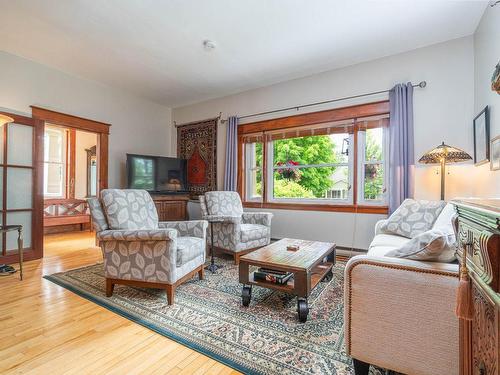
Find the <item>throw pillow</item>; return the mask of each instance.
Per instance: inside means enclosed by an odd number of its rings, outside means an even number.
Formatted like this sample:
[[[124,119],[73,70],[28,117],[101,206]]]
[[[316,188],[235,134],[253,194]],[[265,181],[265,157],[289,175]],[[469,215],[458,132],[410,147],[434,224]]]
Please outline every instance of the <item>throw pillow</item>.
[[[446,204],[444,201],[430,201],[422,200],[406,199],[386,221],[380,226],[380,230],[386,233],[394,234],[409,238],[412,238],[431,229],[434,223]]]
[[[114,189],[106,189],[101,191],[101,199],[110,229],[117,230],[127,229],[128,230],[141,230],[158,229],[158,217],[156,208],[149,193],[144,190],[140,190],[130,189],[126,190]]]
[[[417,235],[398,249],[388,252],[386,256],[423,261],[432,261],[446,263],[453,262],[456,258],[456,243],[455,234],[447,231],[447,228],[436,228]]]

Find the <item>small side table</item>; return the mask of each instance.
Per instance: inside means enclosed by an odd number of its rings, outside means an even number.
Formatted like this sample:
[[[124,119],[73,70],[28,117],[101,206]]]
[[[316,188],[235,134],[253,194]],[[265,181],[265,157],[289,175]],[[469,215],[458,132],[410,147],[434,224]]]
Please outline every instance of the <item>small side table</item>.
[[[0,233],[15,231],[18,231],[18,242],[19,262],[20,280],[23,280],[23,234],[22,236],[23,229],[22,225],[0,225]]]
[[[211,262],[209,266],[208,266],[204,268],[213,273],[214,273],[219,269],[223,267],[223,265],[219,265],[215,264],[214,253],[214,245],[213,224],[216,223],[220,223],[224,222],[224,219],[212,218],[213,219],[208,219],[210,225],[211,243]]]

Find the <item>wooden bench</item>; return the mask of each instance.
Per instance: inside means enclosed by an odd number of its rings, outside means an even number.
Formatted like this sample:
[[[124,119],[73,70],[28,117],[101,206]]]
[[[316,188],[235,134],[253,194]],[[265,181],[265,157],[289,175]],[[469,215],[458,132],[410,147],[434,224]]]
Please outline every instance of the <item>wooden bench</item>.
[[[88,204],[85,200],[77,199],[46,199],[44,202],[44,227],[49,227],[80,224],[80,230],[83,230],[85,225],[91,223],[91,220],[88,208]]]

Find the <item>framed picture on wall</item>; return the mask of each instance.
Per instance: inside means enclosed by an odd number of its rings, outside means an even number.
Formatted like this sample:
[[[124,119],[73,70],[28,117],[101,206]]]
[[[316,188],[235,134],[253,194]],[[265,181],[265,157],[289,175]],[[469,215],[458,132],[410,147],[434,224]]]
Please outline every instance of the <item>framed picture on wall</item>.
[[[499,135],[492,139],[491,144],[491,162],[490,167],[492,171],[500,170],[500,135]]]
[[[474,152],[474,161],[475,165],[480,165],[485,163],[489,161],[490,155],[489,125],[489,114],[488,105],[473,119]]]

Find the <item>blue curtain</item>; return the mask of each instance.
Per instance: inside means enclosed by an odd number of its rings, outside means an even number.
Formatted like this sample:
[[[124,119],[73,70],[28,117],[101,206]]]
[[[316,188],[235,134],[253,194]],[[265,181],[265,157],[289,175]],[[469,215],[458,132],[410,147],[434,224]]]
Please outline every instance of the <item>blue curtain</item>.
[[[413,87],[410,81],[408,84],[398,84],[391,89],[389,93],[390,105],[390,118],[389,133],[390,137],[389,158],[389,213],[391,213],[400,206],[401,202],[407,198],[413,198],[414,194],[414,139],[413,116]]]
[[[238,117],[232,116],[228,118],[226,133],[226,144],[225,163],[224,186],[225,191],[237,191],[237,137]]]

